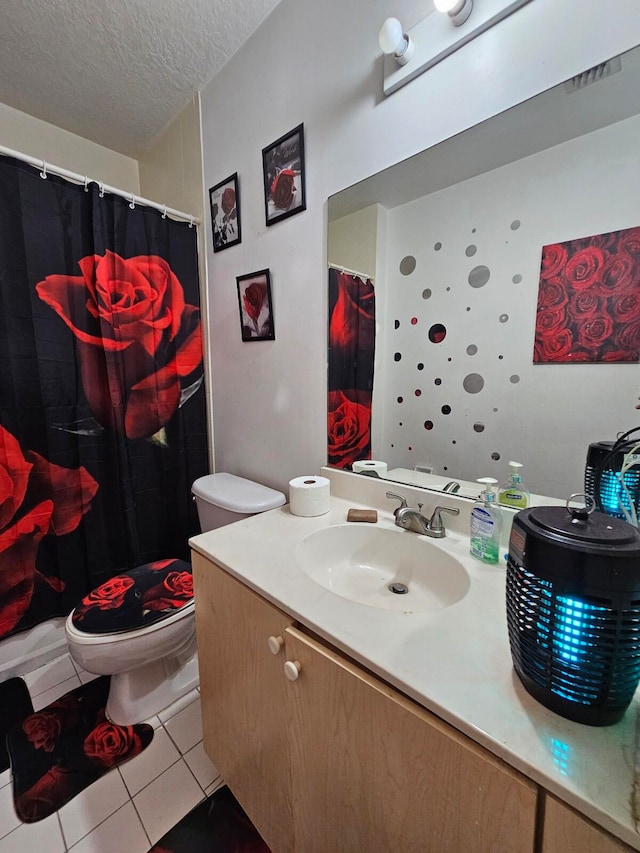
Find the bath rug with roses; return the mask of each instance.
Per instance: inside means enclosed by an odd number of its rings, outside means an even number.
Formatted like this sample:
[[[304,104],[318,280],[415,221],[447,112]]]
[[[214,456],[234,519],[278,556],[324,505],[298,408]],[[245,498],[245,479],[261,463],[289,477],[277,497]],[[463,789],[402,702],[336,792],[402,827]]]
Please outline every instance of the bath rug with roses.
[[[9,756],[6,747],[6,737],[10,730],[16,725],[23,722],[26,717],[33,713],[33,707],[28,689],[23,679],[19,677],[12,677],[0,684],[0,772],[7,770],[10,765]]]
[[[52,814],[109,770],[142,752],[150,743],[153,737],[153,727],[147,724],[127,726],[115,725],[106,719],[105,708],[111,679],[107,676],[103,676],[71,691],[41,710],[33,713],[11,729],[7,737],[7,747],[11,763],[14,806],[17,815],[23,823],[36,822]]]
[[[149,853],[271,853],[269,849],[227,786],[223,786],[201,803],[181,820],[152,847]]]

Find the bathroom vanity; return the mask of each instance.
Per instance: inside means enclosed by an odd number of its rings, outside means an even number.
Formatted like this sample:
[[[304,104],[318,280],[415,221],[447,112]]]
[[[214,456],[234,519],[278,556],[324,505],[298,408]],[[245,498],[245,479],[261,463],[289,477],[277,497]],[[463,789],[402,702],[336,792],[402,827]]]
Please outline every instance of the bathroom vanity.
[[[439,495],[438,503],[460,507],[460,516],[450,520],[447,538],[426,543],[435,564],[457,561],[469,583],[447,588],[444,574],[433,599],[411,598],[412,578],[406,604],[362,603],[364,592],[355,579],[350,588],[331,586],[331,579],[312,579],[308,563],[330,552],[334,531],[341,546],[348,528],[365,528],[390,541],[400,564],[405,558],[405,537],[426,538],[396,528],[381,482],[333,471],[331,512],[315,518],[294,517],[286,506],[191,539],[193,562],[205,749],[274,853],[359,853],[363,851],[485,851],[563,853],[640,849],[631,806],[634,782],[636,701],[617,725],[601,729],[579,725],[554,714],[528,696],[511,670],[504,607],[504,566],[485,567],[468,556],[467,501]],[[353,506],[378,507],[377,524],[345,525],[347,510]],[[432,510],[436,498],[402,489],[412,506],[419,498]],[[309,557],[309,542],[323,545]]]

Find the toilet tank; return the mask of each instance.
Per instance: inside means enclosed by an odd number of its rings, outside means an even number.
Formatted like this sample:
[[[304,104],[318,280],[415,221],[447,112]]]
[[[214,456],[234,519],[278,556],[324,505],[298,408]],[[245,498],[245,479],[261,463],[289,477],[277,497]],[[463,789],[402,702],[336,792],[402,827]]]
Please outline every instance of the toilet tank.
[[[215,473],[198,478],[192,485],[192,493],[196,502],[201,531],[205,532],[231,523],[258,513],[273,509],[286,504],[286,499],[283,493],[242,477],[227,473]]]

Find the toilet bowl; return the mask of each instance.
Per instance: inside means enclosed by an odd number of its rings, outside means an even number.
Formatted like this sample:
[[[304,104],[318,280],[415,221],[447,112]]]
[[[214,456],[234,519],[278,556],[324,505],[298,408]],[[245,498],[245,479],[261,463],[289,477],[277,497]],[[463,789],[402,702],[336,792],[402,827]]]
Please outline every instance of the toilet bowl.
[[[105,713],[112,722],[122,725],[138,723],[156,714],[196,687],[199,681],[195,631],[194,604],[190,565],[181,560],[167,559],[142,565],[113,577],[87,595],[67,617],[65,631],[69,652],[74,661],[85,670],[95,674],[112,676]],[[287,501],[282,493],[231,474],[222,473],[200,477],[192,486],[202,532],[282,505]]]

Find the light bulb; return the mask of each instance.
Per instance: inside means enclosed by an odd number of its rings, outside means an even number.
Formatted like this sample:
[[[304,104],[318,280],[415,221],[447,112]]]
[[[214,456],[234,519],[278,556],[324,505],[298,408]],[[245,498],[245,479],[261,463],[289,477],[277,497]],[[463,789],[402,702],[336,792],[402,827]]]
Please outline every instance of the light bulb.
[[[404,65],[408,63],[414,52],[415,46],[411,39],[403,32],[403,28],[401,22],[396,18],[388,18],[384,22],[379,32],[379,45],[384,54],[393,54],[400,65]]]
[[[437,11],[444,13],[448,13],[455,6],[461,1],[459,0],[434,0],[434,5]]]
[[[473,8],[473,0],[434,0],[435,9],[440,12],[448,14],[454,26],[461,26],[469,17]]]

